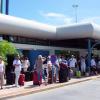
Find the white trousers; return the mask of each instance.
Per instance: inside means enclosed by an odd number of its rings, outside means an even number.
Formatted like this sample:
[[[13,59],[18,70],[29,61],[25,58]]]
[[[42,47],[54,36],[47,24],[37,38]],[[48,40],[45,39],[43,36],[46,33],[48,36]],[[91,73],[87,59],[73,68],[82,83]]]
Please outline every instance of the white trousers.
[[[1,88],[3,86],[4,80],[4,73],[2,72],[0,72],[0,82]]]
[[[86,66],[85,65],[81,65],[81,72],[85,72],[86,70]]]
[[[20,75],[20,71],[15,71],[15,85],[18,86],[19,77]]]

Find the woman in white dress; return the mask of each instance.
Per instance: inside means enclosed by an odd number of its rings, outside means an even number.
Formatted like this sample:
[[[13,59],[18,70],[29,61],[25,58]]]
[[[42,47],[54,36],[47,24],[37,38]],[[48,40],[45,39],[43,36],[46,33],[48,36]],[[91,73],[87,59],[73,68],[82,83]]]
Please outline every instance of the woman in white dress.
[[[81,66],[81,70],[82,74],[85,74],[86,70],[86,64],[85,59],[82,55],[80,60]]]

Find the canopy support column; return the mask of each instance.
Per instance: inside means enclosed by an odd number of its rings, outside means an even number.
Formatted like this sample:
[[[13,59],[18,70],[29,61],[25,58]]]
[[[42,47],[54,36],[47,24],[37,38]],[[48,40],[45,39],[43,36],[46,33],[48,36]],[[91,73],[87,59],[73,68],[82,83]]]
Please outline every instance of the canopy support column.
[[[91,52],[92,54],[91,49],[91,39],[88,39],[88,57],[87,60],[88,64],[87,68],[88,66],[87,70],[90,72],[91,60]]]

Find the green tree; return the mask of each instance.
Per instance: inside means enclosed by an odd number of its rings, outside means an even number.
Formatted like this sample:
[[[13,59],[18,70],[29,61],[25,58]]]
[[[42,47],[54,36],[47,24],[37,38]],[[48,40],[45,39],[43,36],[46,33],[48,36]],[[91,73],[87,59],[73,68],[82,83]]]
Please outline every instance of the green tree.
[[[0,41],[0,56],[2,56],[5,61],[7,60],[6,57],[9,53],[9,55],[12,54],[18,54],[18,52],[14,45],[11,43],[7,41],[3,40],[4,41]]]

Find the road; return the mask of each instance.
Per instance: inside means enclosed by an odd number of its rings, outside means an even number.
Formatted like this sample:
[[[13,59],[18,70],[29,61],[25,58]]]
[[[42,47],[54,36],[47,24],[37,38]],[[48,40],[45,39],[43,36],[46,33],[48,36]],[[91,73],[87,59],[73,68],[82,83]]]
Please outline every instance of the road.
[[[49,90],[43,92],[32,94],[25,96],[18,97],[10,99],[8,100],[100,100],[100,79],[95,79],[90,81],[89,81],[76,84],[68,86],[62,87],[57,89]]]

